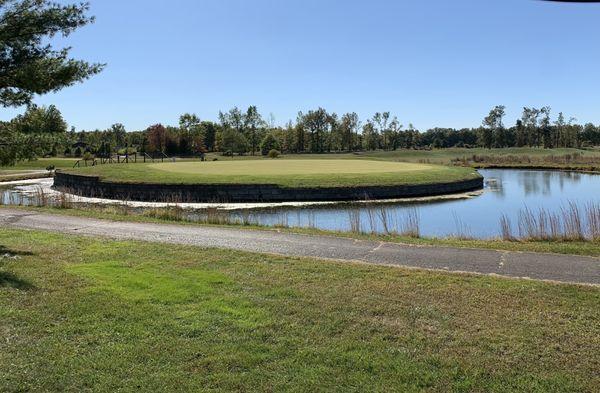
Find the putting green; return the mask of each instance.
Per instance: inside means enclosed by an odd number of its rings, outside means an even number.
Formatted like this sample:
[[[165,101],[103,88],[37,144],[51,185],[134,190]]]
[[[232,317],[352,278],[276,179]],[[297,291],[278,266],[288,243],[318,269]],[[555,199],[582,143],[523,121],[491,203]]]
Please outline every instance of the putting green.
[[[444,183],[480,177],[473,169],[425,164],[392,162],[361,159],[251,159],[233,161],[213,161],[209,162],[189,161],[162,163],[100,165],[93,167],[74,169],[66,172],[84,175],[97,175],[103,180],[116,182],[131,183],[176,184],[273,184],[285,187],[322,187],[425,184],[434,183]]]
[[[234,161],[196,162],[168,163],[150,164],[150,168],[172,173],[207,175],[235,176],[248,175],[283,176],[321,174],[358,174],[393,173],[401,174],[406,172],[423,171],[431,170],[434,166],[422,164],[389,162],[364,160],[324,160],[316,159],[312,160],[256,160]]]

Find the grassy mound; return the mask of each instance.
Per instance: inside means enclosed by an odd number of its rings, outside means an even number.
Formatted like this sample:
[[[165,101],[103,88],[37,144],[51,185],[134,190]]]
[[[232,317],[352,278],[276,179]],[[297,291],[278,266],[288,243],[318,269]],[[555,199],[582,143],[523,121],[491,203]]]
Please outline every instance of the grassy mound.
[[[479,176],[473,169],[425,164],[364,160],[311,159],[307,160],[296,159],[294,160],[254,160],[201,162],[195,161],[160,163],[103,165],[72,170],[68,172],[84,175],[96,175],[107,181],[139,183],[186,184],[274,184],[285,187],[320,187],[398,185],[438,183],[456,181],[475,178]]]

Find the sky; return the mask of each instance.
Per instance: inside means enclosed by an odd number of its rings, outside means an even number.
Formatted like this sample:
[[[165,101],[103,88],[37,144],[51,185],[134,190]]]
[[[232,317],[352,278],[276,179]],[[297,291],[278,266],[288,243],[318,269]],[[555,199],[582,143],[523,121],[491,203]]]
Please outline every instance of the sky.
[[[128,130],[140,130],[157,123],[176,125],[181,114],[191,111],[204,120],[216,120],[219,110],[256,105],[265,118],[272,114],[277,125],[295,119],[298,112],[321,107],[338,113],[357,112],[363,121],[379,111],[389,111],[405,125],[411,123],[421,131],[436,126],[461,128],[479,126],[483,118],[495,104],[507,106],[506,124],[513,124],[524,106],[552,106],[554,115],[561,111],[581,122],[600,123],[600,4],[570,4],[528,0],[112,0],[91,0],[91,11],[97,22],[76,32],[63,43],[73,47],[72,56],[90,61],[108,63],[104,71],[85,83],[34,99],[38,105],[56,104],[69,124],[80,130],[104,129],[115,123],[123,123]],[[7,120],[24,109],[0,109],[0,119]]]

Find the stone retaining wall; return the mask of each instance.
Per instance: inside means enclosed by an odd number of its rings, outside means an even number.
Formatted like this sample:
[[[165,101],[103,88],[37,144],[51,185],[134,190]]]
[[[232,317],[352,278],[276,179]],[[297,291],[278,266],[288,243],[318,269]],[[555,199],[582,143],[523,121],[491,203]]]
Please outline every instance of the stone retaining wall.
[[[450,194],[475,190],[483,188],[483,178],[479,178],[461,181],[433,184],[386,186],[341,187],[319,188],[286,188],[275,185],[241,184],[204,185],[200,184],[147,184],[121,183],[101,181],[99,177],[75,175],[57,171],[54,180],[54,187],[60,190],[86,197],[90,197],[151,202],[212,202],[271,202],[294,201],[341,201],[375,199],[389,199],[409,197],[417,197]]]

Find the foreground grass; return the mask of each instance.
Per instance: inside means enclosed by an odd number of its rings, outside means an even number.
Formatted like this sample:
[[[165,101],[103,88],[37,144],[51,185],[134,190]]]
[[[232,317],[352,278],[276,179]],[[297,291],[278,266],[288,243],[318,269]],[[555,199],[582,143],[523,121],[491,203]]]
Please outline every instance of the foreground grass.
[[[28,210],[53,214],[128,222],[142,222],[185,225],[211,225],[242,229],[253,229],[313,235],[343,237],[364,240],[389,242],[414,245],[486,249],[508,251],[548,253],[600,257],[600,242],[596,241],[506,241],[498,239],[485,240],[450,238],[417,238],[397,235],[367,234],[321,230],[314,228],[275,227],[235,224],[208,224],[191,222],[182,217],[178,209],[171,208],[157,209],[144,212],[137,211],[125,206],[104,206],[84,205],[77,208],[29,207],[7,206],[7,208]]]
[[[375,160],[340,160],[324,159],[302,160],[262,160],[199,162],[153,163],[124,165],[114,164],[70,169],[70,173],[99,176],[106,181],[141,183],[196,184],[275,184],[285,187],[329,187],[342,186],[349,187],[367,185],[392,185],[423,184],[455,181],[476,178],[481,176],[469,168],[451,167],[425,164],[384,162]]]
[[[2,253],[19,259],[3,258],[0,263],[0,391],[64,391],[99,390],[187,391],[191,390],[298,391],[332,390],[343,391],[593,391],[599,385],[600,292],[597,288],[338,263],[160,244],[108,241],[36,232],[1,230]]]

